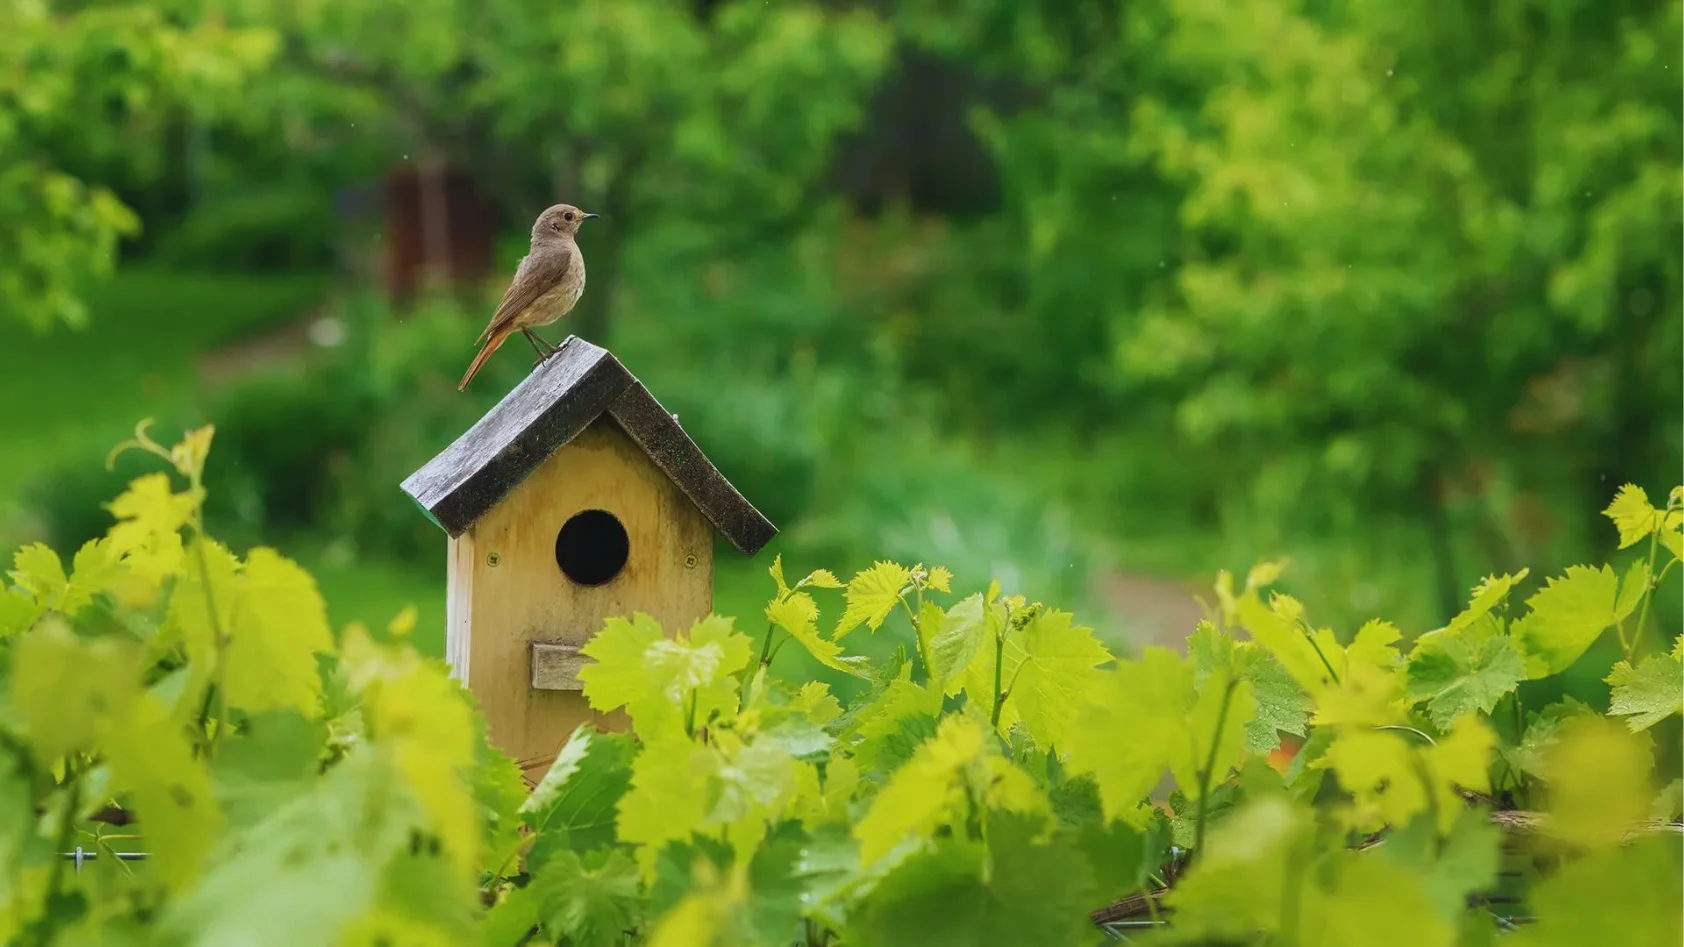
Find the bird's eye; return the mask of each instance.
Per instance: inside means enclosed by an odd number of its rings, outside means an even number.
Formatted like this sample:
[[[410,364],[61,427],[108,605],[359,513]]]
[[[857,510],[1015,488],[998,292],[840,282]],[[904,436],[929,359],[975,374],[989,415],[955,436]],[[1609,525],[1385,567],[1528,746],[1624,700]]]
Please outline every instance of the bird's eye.
[[[574,218],[574,214],[571,212],[566,212],[563,217],[568,221],[572,221]]]

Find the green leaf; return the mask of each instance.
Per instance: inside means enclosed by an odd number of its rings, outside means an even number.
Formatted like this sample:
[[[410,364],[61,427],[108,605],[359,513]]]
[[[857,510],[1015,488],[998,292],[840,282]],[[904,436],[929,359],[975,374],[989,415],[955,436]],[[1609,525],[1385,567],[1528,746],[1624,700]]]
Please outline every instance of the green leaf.
[[[0,593],[0,641],[29,629],[46,610],[30,596],[19,589],[2,589]]]
[[[1091,871],[1079,850],[1063,841],[1037,842],[1037,824],[1023,817],[994,813],[987,818],[987,845],[956,839],[944,840],[929,851],[911,856],[888,874],[859,909],[848,942],[877,947],[978,947],[1008,944],[1076,944],[1097,940],[1086,913],[1094,907],[1095,892]]]
[[[900,595],[910,579],[910,571],[905,567],[889,561],[878,561],[870,568],[860,572],[849,582],[845,593],[846,609],[832,637],[839,640],[862,624],[875,632],[900,600]]]
[[[114,792],[132,794],[149,857],[148,874],[176,894],[192,885],[204,869],[224,822],[214,791],[210,771],[189,740],[185,729],[159,701],[148,696],[130,704],[116,723],[107,750]]]
[[[1684,713],[1684,667],[1675,648],[1671,653],[1649,655],[1634,667],[1624,660],[1617,663],[1604,681],[1612,686],[1610,714],[1627,717],[1627,724],[1634,731],[1645,730],[1671,715]],[[1684,644],[1684,635],[1676,639]]]
[[[638,612],[631,621],[613,617],[580,651],[594,660],[578,672],[587,700],[594,709],[607,712],[625,706],[640,738],[653,739],[674,731],[682,733],[687,724],[704,725],[714,713],[733,714],[737,708],[737,675],[751,661],[751,644],[748,638],[734,630],[728,618],[711,616],[695,623],[690,630],[668,640],[652,617]]]
[[[524,942],[534,928],[540,924],[541,907],[538,894],[529,886],[522,888],[513,888],[497,903],[487,913],[481,934],[481,941],[485,947],[516,947]]]
[[[604,734],[597,731],[587,723],[576,729],[538,785],[520,808],[522,820],[536,835],[530,858],[542,863],[549,849],[565,847],[582,854],[613,844],[616,836],[615,809],[630,786],[636,746],[629,734]]]
[[[933,675],[947,695],[956,695],[964,686],[967,672],[986,658],[992,667],[992,651],[997,636],[1003,632],[1006,616],[1004,605],[976,593],[964,598],[945,613],[940,630],[931,637],[929,649]]]
[[[1626,832],[1647,817],[1655,793],[1649,777],[1654,766],[1648,736],[1641,736],[1599,715],[1573,717],[1561,725],[1557,741],[1546,750],[1542,775],[1546,778],[1550,834],[1577,845],[1592,846],[1617,844]]]
[[[817,629],[818,607],[811,595],[804,592],[794,592],[769,604],[764,613],[771,623],[784,630],[824,666],[864,679],[870,679],[870,660],[862,656],[842,656],[842,647],[832,640],[821,638]]]
[[[545,929],[552,938],[566,937],[569,943],[578,947],[611,947],[623,942],[624,933],[637,925],[643,908],[642,888],[637,867],[625,852],[617,849],[603,849],[583,857],[571,850],[559,849],[539,868],[530,886],[538,899]]]
[[[1046,801],[1034,788],[1027,774],[1000,757],[982,726],[968,717],[948,716],[939,723],[936,735],[918,747],[911,760],[892,774],[887,785],[875,796],[866,815],[854,826],[853,835],[859,840],[861,864],[868,866],[882,858],[908,839],[926,840],[964,811],[962,803],[969,798],[981,804],[1019,811],[1048,811]]]
[[[1615,525],[1619,534],[1619,548],[1624,549],[1648,537],[1661,526],[1662,514],[1651,505],[1644,490],[1636,485],[1628,483],[1620,487],[1614,499],[1603,512]]]
[[[1568,863],[1560,872],[1542,881],[1528,899],[1536,921],[1521,928],[1510,940],[1517,947],[1571,947],[1608,942],[1612,935],[1620,944],[1673,945],[1684,941],[1684,913],[1679,910],[1679,891],[1684,885],[1684,872],[1675,835],[1646,837],[1626,846],[1599,850]]]
[[[941,693],[904,679],[897,679],[889,682],[881,693],[863,703],[850,713],[850,720],[840,736],[852,744],[852,753],[862,772],[886,774],[902,765],[923,741],[934,735],[942,701]]]
[[[1605,565],[1598,568],[1569,566],[1564,577],[1552,579],[1527,601],[1531,611],[1515,624],[1512,630],[1519,649],[1525,657],[1528,679],[1535,679],[1564,671],[1583,654],[1604,630],[1625,617],[1616,611],[1617,579],[1613,571]]]
[[[1280,796],[1270,796],[1242,807],[1211,829],[1206,849],[1165,898],[1165,905],[1175,912],[1176,937],[1193,942],[1247,942],[1259,932],[1280,930],[1282,905],[1288,902],[1289,887],[1298,881],[1298,873],[1291,870],[1294,850],[1301,846],[1310,824],[1310,814],[1295,808]]]
[[[1304,947],[1343,947],[1357,943],[1379,947],[1456,947],[1456,923],[1435,910],[1428,877],[1376,852],[1363,852],[1340,852],[1329,857],[1303,893],[1301,927]]]
[[[473,794],[478,807],[482,833],[482,851],[486,854],[482,869],[504,875],[513,867],[513,856],[524,844],[522,810],[530,798],[522,770],[517,762],[491,744],[484,719],[476,714],[478,737],[473,775]]]
[[[67,614],[74,615],[88,605],[96,595],[107,589],[127,571],[109,542],[101,537],[85,542],[74,556],[71,575],[57,609]]]
[[[326,738],[326,726],[291,709],[257,714],[245,720],[234,738],[222,743],[211,765],[217,798],[232,827],[243,828],[258,823],[279,806],[304,792],[316,780]]]
[[[128,713],[140,694],[141,658],[138,648],[116,639],[79,639],[57,618],[42,621],[15,640],[11,656],[10,702],[24,725],[23,737],[35,751],[40,762],[49,764],[70,752],[88,750]]]
[[[1489,714],[1503,696],[1513,692],[1525,675],[1524,659],[1494,620],[1487,617],[1452,630],[1446,629],[1425,634],[1418,639],[1409,659],[1407,675],[1407,695],[1412,702],[1427,701],[1427,714],[1439,730],[1446,730],[1462,716],[1476,712]]]
[[[381,895],[375,883],[412,845],[423,814],[389,760],[372,753],[351,753],[305,792],[276,807],[262,822],[239,834],[239,844],[224,851],[193,889],[163,906],[155,934],[155,942],[207,947],[237,943],[261,947],[335,943],[347,924],[375,908]],[[439,911],[460,909],[472,894],[472,887],[460,887],[437,899]]]
[[[1092,774],[1098,783],[1106,819],[1122,819],[1139,828],[1149,814],[1140,805],[1147,791],[1157,784],[1166,769],[1174,774],[1183,793],[1197,798],[1200,771],[1214,762],[1212,784],[1220,783],[1227,771],[1244,756],[1248,725],[1257,712],[1249,681],[1236,679],[1227,671],[1218,672],[1203,685],[1195,688],[1193,663],[1164,648],[1146,648],[1139,660],[1119,662],[1116,670],[1106,675],[1093,692],[1093,700],[1072,723],[1068,747],[1071,772]]]
[[[1451,620],[1444,630],[1454,632],[1470,625],[1489,614],[1491,610],[1506,599],[1509,592],[1530,573],[1524,568],[1515,573],[1485,577],[1473,590],[1473,596],[1467,608]]]
[[[1299,685],[1272,654],[1252,641],[1236,641],[1207,620],[1201,620],[1188,640],[1188,653],[1193,662],[1195,686],[1200,688],[1213,673],[1224,672],[1238,675],[1249,681],[1256,706],[1256,716],[1246,725],[1246,749],[1253,754],[1266,754],[1280,745],[1280,732],[1305,736],[1311,701]]]
[[[708,793],[721,765],[718,755],[707,747],[697,746],[677,732],[646,742],[632,764],[628,789],[617,802],[617,838],[623,843],[639,847],[639,864],[647,870],[661,847],[667,843],[683,841],[704,827],[711,807]]]
[[[1495,735],[1479,717],[1463,717],[1451,732],[1431,745],[1423,745],[1418,737],[1389,731],[1353,728],[1340,734],[1324,756],[1310,765],[1334,769],[1343,788],[1353,796],[1353,808],[1349,815],[1352,827],[1369,832],[1384,825],[1403,826],[1424,810],[1436,812],[1440,834],[1449,832],[1463,804],[1457,789],[1489,791],[1488,766]]]
[[[238,595],[228,630],[229,637],[224,654],[229,706],[252,711],[293,708],[309,716],[318,713],[321,687],[315,654],[333,652],[333,637],[327,621],[326,608],[313,578],[305,570],[268,547],[256,547],[249,552],[240,577]]]
[[[1091,628],[1075,625],[1070,612],[1043,609],[1018,633],[1007,636],[1003,654],[1002,686],[1010,689],[999,719],[1000,732],[1009,733],[1020,721],[1035,742],[1043,748],[1063,746],[1071,722],[1103,675],[1098,666],[1112,660],[1112,655],[1094,636]],[[992,679],[993,653],[984,648],[988,678]]]
[[[1465,914],[1469,895],[1489,893],[1497,882],[1502,834],[1483,808],[1465,808],[1458,813],[1454,827],[1441,843],[1431,819],[1417,818],[1391,832],[1379,850],[1420,879],[1439,914],[1448,922],[1454,922]]]
[[[44,544],[37,542],[22,547],[14,555],[13,568],[8,574],[18,588],[29,595],[44,608],[55,609],[69,582],[57,552]]]

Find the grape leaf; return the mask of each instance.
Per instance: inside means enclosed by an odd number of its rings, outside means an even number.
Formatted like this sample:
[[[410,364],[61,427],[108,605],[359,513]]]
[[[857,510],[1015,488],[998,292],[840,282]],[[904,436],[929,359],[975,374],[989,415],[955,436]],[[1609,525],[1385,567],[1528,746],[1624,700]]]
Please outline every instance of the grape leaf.
[[[238,582],[238,594],[228,629],[228,641],[223,657],[229,706],[253,711],[293,708],[309,716],[318,713],[321,687],[315,654],[333,652],[333,641],[323,601],[313,578],[295,563],[264,546],[250,550]]]
[[[636,746],[629,734],[600,734],[587,724],[578,727],[520,810],[523,821],[536,835],[529,858],[538,864],[545,860],[550,849],[564,847],[583,854],[612,844],[616,836],[615,808],[629,787]]]
[[[1429,807],[1436,813],[1439,832],[1449,832],[1462,805],[1457,788],[1488,792],[1487,764],[1495,736],[1478,717],[1463,717],[1449,734],[1431,745],[1419,745],[1419,738],[1392,731],[1353,729],[1340,734],[1324,756],[1310,765],[1334,769],[1343,788],[1353,796],[1353,808],[1348,817],[1352,827],[1370,831],[1383,825],[1402,826]]]
[[[583,685],[583,693],[592,708],[602,713],[626,706],[639,732],[654,735],[653,717],[670,712],[665,701],[652,686],[644,655],[649,647],[664,637],[663,630],[653,617],[643,612],[635,612],[630,620],[617,616],[609,618],[602,629],[594,634],[579,652],[593,660],[579,671],[578,677]],[[643,716],[646,722],[639,726],[638,717]]]
[[[13,567],[8,574],[15,585],[45,608],[56,609],[69,581],[58,554],[45,544],[37,542],[22,547],[14,554]]]
[[[1105,818],[1122,819],[1137,827],[1144,825],[1139,803],[1171,765],[1171,760],[1186,757],[1188,765],[1193,765],[1186,713],[1194,701],[1192,668],[1172,651],[1155,647],[1145,649],[1139,660],[1123,661],[1096,686],[1093,702],[1073,720],[1068,743],[1069,762],[1072,773],[1092,773],[1099,787]]]
[[[522,809],[530,798],[522,770],[516,761],[491,744],[485,720],[476,711],[475,720],[478,737],[472,783],[481,825],[481,850],[485,853],[484,870],[504,875],[513,865],[513,856],[524,844]]]
[[[43,620],[15,640],[11,656],[10,702],[23,724],[23,734],[42,763],[50,763],[69,753],[88,750],[129,712],[140,692],[141,656],[137,647],[114,638],[86,639],[76,637],[61,619]]]
[[[1626,723],[1634,731],[1645,730],[1671,715],[1684,713],[1684,663],[1679,660],[1679,651],[1676,647],[1671,653],[1647,656],[1634,667],[1627,661],[1618,662],[1604,681],[1612,686],[1610,714],[1628,717]],[[1684,645],[1684,635],[1676,639]]]
[[[1087,914],[1094,900],[1093,874],[1081,852],[1065,841],[1036,842],[1038,824],[1021,816],[991,812],[987,822],[988,845],[955,839],[944,840],[929,851],[916,854],[894,868],[860,907],[856,927],[860,943],[882,947],[960,947],[1007,944],[1079,944],[1095,939]]]
[[[1657,530],[1662,524],[1662,514],[1652,506],[1644,490],[1636,485],[1628,483],[1620,487],[1614,499],[1603,512],[1615,525],[1619,534],[1619,548],[1624,549],[1646,538]]]
[[[1527,600],[1531,611],[1514,624],[1512,631],[1519,649],[1525,657],[1528,679],[1535,679],[1564,671],[1583,654],[1604,630],[1626,616],[1616,610],[1617,579],[1613,571],[1605,565],[1598,568],[1569,566],[1564,577],[1551,579]]]
[[[1418,818],[1390,832],[1380,852],[1416,874],[1439,913],[1447,921],[1455,921],[1465,913],[1469,896],[1491,891],[1498,878],[1502,833],[1483,809],[1462,808],[1447,838],[1440,842],[1435,825],[1427,818]]]
[[[861,770],[867,773],[888,773],[909,759],[916,746],[935,733],[936,721],[942,705],[942,696],[939,692],[901,678],[890,681],[879,694],[862,702],[850,712],[848,722],[841,732],[841,737],[852,744],[852,753]]]
[[[662,845],[682,841],[703,828],[709,811],[709,794],[720,765],[718,754],[706,747],[696,746],[679,732],[666,734],[646,742],[632,763],[627,791],[616,801],[617,835],[620,842],[638,847],[638,862],[643,871],[649,871]]]
[[[903,566],[889,561],[878,561],[870,568],[860,572],[848,583],[845,594],[846,606],[844,613],[832,637],[839,640],[863,623],[872,631],[877,630],[888,615],[900,601],[900,595],[910,579],[910,571]]]
[[[689,631],[668,640],[652,617],[638,612],[630,622],[616,616],[580,650],[594,661],[578,672],[587,700],[594,709],[607,712],[625,706],[640,738],[649,739],[706,723],[714,713],[735,713],[737,696],[736,674],[752,660],[749,638],[735,631],[729,619],[713,615],[696,622]]]
[[[954,605],[944,614],[940,630],[930,637],[929,652],[933,675],[947,695],[956,695],[965,685],[965,675],[986,656],[991,663],[996,638],[1004,629],[1006,618],[1005,606],[979,593],[974,593]]]
[[[1339,852],[1325,861],[1325,870],[1305,879],[1300,927],[1303,947],[1342,947],[1358,943],[1375,947],[1456,947],[1456,924],[1435,910],[1427,880],[1421,873],[1375,852]]]
[[[343,653],[365,705],[369,740],[390,750],[397,766],[458,871],[466,874],[476,869],[481,861],[481,835],[476,817],[477,805],[470,785],[478,742],[473,711],[461,686],[440,663],[423,661],[405,644],[377,644],[359,627],[346,632]]]
[[[46,610],[30,596],[19,589],[0,589],[0,641],[29,629]]]
[[[1680,862],[1680,848],[1675,837],[1651,836],[1621,847],[1598,850],[1566,864],[1561,871],[1539,883],[1528,899],[1536,918],[1507,939],[1517,947],[1578,947],[1610,941],[1611,933],[1621,944],[1674,945],[1684,941],[1684,913],[1680,913],[1678,892],[1684,883]]]
[[[304,792],[316,779],[326,735],[325,726],[290,709],[253,715],[243,722],[236,737],[221,744],[211,766],[217,798],[231,826],[240,829],[258,823],[278,806]]]
[[[1476,712],[1489,714],[1503,696],[1514,691],[1525,675],[1524,659],[1494,620],[1488,617],[1456,628],[1430,632],[1419,637],[1409,658],[1407,674],[1407,695],[1412,702],[1426,701],[1428,714],[1435,727],[1446,731],[1459,717]]]
[[[869,659],[862,656],[842,656],[842,648],[835,641],[821,637],[817,629],[818,607],[811,595],[804,592],[794,592],[769,604],[764,613],[771,623],[784,630],[824,666],[864,679],[870,679]]]
[[[1530,573],[1523,567],[1518,573],[1489,576],[1482,580],[1473,590],[1473,596],[1467,608],[1453,618],[1443,630],[1454,632],[1466,627],[1487,615],[1496,605],[1505,600],[1509,592]]]
[[[1653,764],[1648,738],[1634,733],[1599,714],[1571,718],[1562,723],[1556,742],[1546,750],[1542,774],[1547,781],[1551,834],[1572,843],[1588,846],[1617,843],[1626,831],[1646,817],[1654,795],[1649,779]]]
[[[73,616],[88,605],[97,594],[104,591],[125,574],[125,569],[108,540],[98,538],[88,541],[78,550],[73,559],[71,574],[56,609]]]
[[[1305,736],[1310,704],[1308,696],[1274,656],[1254,642],[1238,642],[1206,620],[1201,620],[1188,640],[1188,653],[1193,662],[1195,687],[1202,687],[1212,673],[1223,672],[1238,675],[1249,681],[1257,712],[1245,728],[1247,751],[1257,754],[1269,753],[1279,745],[1281,732]]]
[[[185,730],[162,703],[148,696],[131,703],[115,724],[105,754],[111,768],[113,791],[132,794],[149,854],[148,873],[173,892],[180,893],[197,880],[225,823],[214,793],[211,773],[188,739]]]
[[[1072,719],[1087,701],[1089,693],[1102,676],[1099,666],[1113,659],[1111,653],[1094,637],[1092,629],[1075,625],[1070,612],[1042,609],[1018,633],[1008,635],[1003,650],[1002,687],[1009,689],[999,719],[999,731],[1007,735],[1020,721],[1037,744],[1043,748],[1063,745]],[[994,658],[992,648],[983,648],[976,663],[988,692],[969,691],[972,699],[991,700]]]
[[[966,716],[948,716],[939,723],[936,735],[919,746],[909,761],[892,774],[887,785],[877,794],[865,816],[854,826],[853,833],[860,843],[861,866],[868,866],[884,857],[908,838],[927,839],[961,812],[969,789],[987,805],[1019,811],[1046,811],[1048,806],[1027,775],[999,756],[982,726]]]
[[[237,944],[265,947],[334,943],[346,926],[377,904],[376,882],[395,859],[410,848],[421,814],[386,758],[374,753],[351,753],[305,793],[275,808],[263,821],[240,835],[238,845],[226,849],[195,887],[164,907],[155,935],[156,942],[204,947]]]
[[[612,947],[622,942],[624,933],[636,926],[642,913],[643,897],[637,867],[624,850],[602,849],[583,857],[571,850],[558,849],[538,869],[530,886],[539,900],[545,929],[552,938],[567,937],[568,943],[580,947]]]
[[[541,907],[537,893],[532,886],[512,889],[488,911],[481,929],[481,942],[487,947],[515,947],[526,942],[533,929],[540,924]]]
[[[1165,898],[1165,905],[1175,912],[1176,936],[1195,942],[1242,942],[1252,940],[1258,931],[1275,931],[1281,927],[1281,910],[1290,886],[1300,879],[1289,867],[1294,849],[1299,846],[1311,822],[1308,813],[1296,809],[1278,794],[1244,805],[1211,829],[1206,849]]]
[[[124,559],[135,572],[156,582],[181,570],[184,552],[180,531],[192,518],[203,499],[202,489],[174,493],[167,473],[155,472],[138,477],[107,508],[117,520],[107,534],[113,551]]]
[[[952,571],[945,567],[937,566],[930,569],[927,581],[929,588],[945,593],[951,593]]]

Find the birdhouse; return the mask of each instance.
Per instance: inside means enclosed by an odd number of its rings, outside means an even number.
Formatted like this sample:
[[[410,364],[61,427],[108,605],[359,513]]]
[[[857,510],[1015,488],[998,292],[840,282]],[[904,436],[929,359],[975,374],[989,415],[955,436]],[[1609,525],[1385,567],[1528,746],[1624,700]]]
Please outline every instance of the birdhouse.
[[[610,352],[571,335],[554,354],[449,446],[403,482],[402,488],[448,536],[447,655],[453,674],[476,695],[494,744],[518,761],[531,778],[542,774],[574,727],[589,720],[608,730],[625,727],[621,712],[608,719],[590,709],[582,694],[580,649],[608,618],[643,611],[655,617],[669,634],[711,613],[715,530],[745,555],[755,555],[776,533],[775,527],[726,480],[651,393]]]

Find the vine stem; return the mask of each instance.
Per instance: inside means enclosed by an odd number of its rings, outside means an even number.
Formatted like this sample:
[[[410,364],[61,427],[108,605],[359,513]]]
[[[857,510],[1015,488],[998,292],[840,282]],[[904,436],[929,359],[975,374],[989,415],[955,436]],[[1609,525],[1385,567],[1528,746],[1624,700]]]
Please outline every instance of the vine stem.
[[[1646,571],[1649,577],[1649,586],[1645,589],[1643,604],[1636,627],[1633,632],[1631,643],[1627,644],[1622,633],[1621,637],[1625,652],[1625,658],[1628,663],[1632,661],[1637,642],[1641,640],[1655,589],[1654,567],[1657,554],[1658,530],[1651,532]]]
[[[1341,683],[1339,676],[1333,668],[1322,650],[1317,643],[1309,627],[1300,620],[1300,626],[1306,639],[1310,644],[1330,676],[1333,684],[1337,685]]]
[[[1200,789],[1195,831],[1194,857],[1203,857],[1210,785],[1214,774],[1214,767],[1232,695],[1238,684],[1238,678],[1230,678],[1224,689],[1212,740],[1205,764],[1198,774]]]
[[[76,771],[73,760],[67,760],[66,765],[69,797],[53,855],[54,862],[44,903],[51,905],[62,888],[65,869],[64,853],[71,848],[74,838],[76,815],[81,803],[82,774]],[[37,940],[43,947],[52,940],[50,930],[43,917]]]
[[[204,547],[206,539],[201,522],[196,518],[194,529],[194,545],[207,607],[208,618],[213,637],[215,663],[213,687],[215,698],[216,727],[209,739],[207,755],[213,757],[227,725],[227,681],[226,640],[217,610],[207,558]]]
[[[996,636],[995,647],[994,692],[994,699],[991,717],[991,723],[994,728],[998,729],[1005,699],[1003,688],[1003,650],[1006,631],[1009,626],[1009,621]]]

